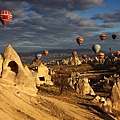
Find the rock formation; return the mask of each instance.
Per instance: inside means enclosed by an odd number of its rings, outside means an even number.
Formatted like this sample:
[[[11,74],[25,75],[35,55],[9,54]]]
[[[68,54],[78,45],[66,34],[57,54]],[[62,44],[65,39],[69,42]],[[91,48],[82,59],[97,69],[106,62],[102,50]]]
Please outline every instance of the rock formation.
[[[3,59],[1,55],[0,56],[0,77],[1,75],[2,69]]]
[[[19,56],[16,52],[12,47],[11,45],[8,45],[4,51],[4,59],[2,65],[2,69],[1,80],[6,80],[4,81],[12,83],[15,86],[19,88],[20,90],[29,94],[36,94],[37,91],[35,78],[32,73],[28,68],[27,66],[23,66],[23,65]]]
[[[83,64],[82,63],[79,58],[80,57],[76,57],[73,59],[76,66],[77,65]]]
[[[78,58],[80,57],[71,57],[67,59],[63,59],[61,62],[62,65],[81,65],[82,63],[82,61]]]
[[[94,102],[102,109],[106,112],[108,113],[112,113],[112,103],[110,99],[109,98],[101,97],[97,95],[98,96],[95,96],[94,100],[93,98],[93,102]]]
[[[107,98],[105,97],[96,96],[93,100],[95,103],[99,103],[98,104],[104,111],[108,113],[112,113],[113,115],[117,117],[118,120],[120,120],[120,108],[119,110],[120,106],[120,79],[118,75],[117,81],[114,77],[114,81],[115,81],[111,91],[110,92],[109,98],[108,96]]]
[[[111,99],[113,108],[119,111],[120,111],[120,79],[118,78],[114,84],[111,92],[110,99]]]
[[[44,65],[43,66],[42,62],[40,66],[38,66],[38,71],[36,77],[37,84],[38,88],[41,84],[52,85],[53,85],[53,82],[51,80],[51,76],[47,73],[49,73],[49,69]]]
[[[87,94],[91,95],[95,95],[95,93],[89,83],[89,82],[88,78],[84,77],[83,79],[79,79],[77,85],[76,84],[76,89],[77,93],[81,94],[82,95],[86,95]]]

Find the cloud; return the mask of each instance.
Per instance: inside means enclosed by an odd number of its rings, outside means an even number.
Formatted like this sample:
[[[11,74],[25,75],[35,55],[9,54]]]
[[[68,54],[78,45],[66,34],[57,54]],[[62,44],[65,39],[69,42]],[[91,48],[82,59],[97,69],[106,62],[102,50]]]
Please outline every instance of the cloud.
[[[101,20],[105,23],[116,22],[120,22],[120,11],[119,11],[115,13],[106,13],[98,14],[93,17],[92,18],[92,19],[97,20]]]
[[[114,24],[110,23],[112,24],[107,24],[101,25],[101,27],[106,28],[115,28],[119,27],[118,24],[112,23]]]
[[[13,15],[13,19],[8,23],[6,28],[4,29],[0,23],[0,44],[6,46],[4,45],[10,44],[14,47],[19,50],[25,50],[23,49],[19,49],[25,47],[26,50],[34,47],[35,49],[33,50],[46,48],[50,49],[59,48],[63,49],[70,48],[76,48],[80,49],[76,42],[76,38],[80,36],[84,38],[86,42],[84,42],[82,47],[88,47],[95,43],[98,38],[98,33],[102,31],[106,28],[116,28],[120,25],[111,22],[119,22],[119,16],[120,10],[115,13],[104,13],[95,15],[92,17],[85,17],[77,13],[76,11],[85,11],[89,13],[89,10],[95,7],[105,7],[104,0],[23,0],[1,0],[0,3],[0,8],[10,10]],[[103,24],[99,24],[97,21],[103,21]],[[1,46],[1,51],[3,51],[2,47]],[[115,19],[111,19],[111,17],[113,18]]]
[[[46,0],[39,0],[41,1],[37,0],[27,0],[27,3],[28,1],[31,5],[32,3],[32,5],[31,9],[34,10],[39,11],[37,10],[41,10],[41,13],[43,13],[50,10],[51,8],[51,10],[54,9],[64,9],[72,11],[77,10],[86,10],[96,6],[104,6],[103,0],[83,0],[85,1],[79,0],[48,0],[50,1]]]

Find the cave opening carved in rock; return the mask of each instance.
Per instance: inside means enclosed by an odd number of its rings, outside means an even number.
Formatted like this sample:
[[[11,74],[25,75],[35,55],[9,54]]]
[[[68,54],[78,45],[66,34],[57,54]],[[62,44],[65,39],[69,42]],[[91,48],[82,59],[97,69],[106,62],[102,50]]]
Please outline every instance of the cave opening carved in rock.
[[[9,61],[8,67],[12,68],[11,69],[11,71],[15,72],[17,75],[18,71],[18,66],[16,62],[15,61],[11,61],[10,63]]]

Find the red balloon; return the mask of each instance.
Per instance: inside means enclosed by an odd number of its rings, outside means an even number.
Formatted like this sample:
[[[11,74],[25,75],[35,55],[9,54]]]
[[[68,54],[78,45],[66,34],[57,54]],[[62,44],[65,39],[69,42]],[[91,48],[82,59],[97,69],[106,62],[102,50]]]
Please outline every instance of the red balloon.
[[[7,23],[11,21],[12,17],[12,15],[10,11],[6,10],[1,10],[0,13],[0,20],[5,28],[7,24]]]
[[[112,37],[114,39],[116,39],[117,35],[115,34],[113,34]]]
[[[103,42],[106,38],[106,34],[101,34],[100,37],[100,38]]]

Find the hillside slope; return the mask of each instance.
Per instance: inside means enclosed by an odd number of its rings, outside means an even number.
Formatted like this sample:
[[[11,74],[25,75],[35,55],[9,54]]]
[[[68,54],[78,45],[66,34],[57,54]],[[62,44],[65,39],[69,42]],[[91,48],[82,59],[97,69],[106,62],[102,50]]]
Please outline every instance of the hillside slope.
[[[34,96],[21,92],[18,87],[11,83],[6,82],[6,80],[0,80],[0,120],[6,120],[4,119],[13,120],[89,120],[87,119],[96,120],[102,120],[106,118],[104,117],[108,117],[106,120],[109,118],[109,120],[113,120],[111,117],[106,114],[99,113],[99,115],[95,110],[94,112],[90,110],[85,108],[86,107],[81,107],[77,105],[58,99],[49,95],[49,96],[43,94],[33,95]]]

